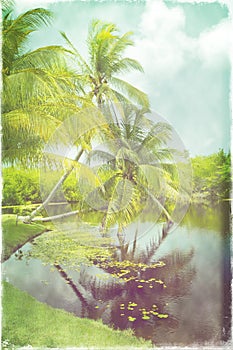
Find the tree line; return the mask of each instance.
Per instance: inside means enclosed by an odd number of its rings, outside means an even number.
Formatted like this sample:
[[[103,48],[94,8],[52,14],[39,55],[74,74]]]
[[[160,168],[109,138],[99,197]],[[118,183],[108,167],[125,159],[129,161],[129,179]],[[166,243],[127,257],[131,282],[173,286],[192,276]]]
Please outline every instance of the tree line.
[[[230,198],[231,178],[231,172],[230,153],[226,154],[222,149],[219,152],[208,156],[197,156],[192,159],[193,179],[192,189],[193,187],[193,202],[214,202],[216,203],[222,200],[226,200]],[[39,179],[39,169],[26,169],[13,167],[2,168],[4,181],[3,190],[3,206],[12,205],[35,204],[41,202]],[[77,186],[77,179],[74,173],[63,183],[62,190],[68,202],[78,203],[82,195]],[[58,191],[52,200],[55,202],[59,201],[60,195]]]

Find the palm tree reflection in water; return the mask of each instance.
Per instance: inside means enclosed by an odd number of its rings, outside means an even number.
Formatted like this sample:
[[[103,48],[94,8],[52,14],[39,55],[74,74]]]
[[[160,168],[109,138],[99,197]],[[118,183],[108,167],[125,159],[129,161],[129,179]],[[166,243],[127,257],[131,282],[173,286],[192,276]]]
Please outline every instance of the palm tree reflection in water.
[[[65,272],[60,271],[61,276],[67,280],[74,291],[74,284],[79,293],[75,292],[78,297],[82,302],[82,310],[79,315],[82,317],[87,317],[95,319],[102,318],[103,322],[116,328],[122,329],[133,328],[136,335],[149,339],[156,342],[158,332],[164,335],[168,332],[174,332],[180,321],[170,313],[169,305],[169,301],[179,298],[188,293],[191,282],[195,274],[195,270],[191,264],[194,251],[192,250],[186,253],[175,252],[166,256],[160,261],[154,261],[153,256],[162,242],[156,243],[151,241],[144,251],[137,251],[134,244],[132,250],[122,247],[118,247],[118,254],[116,254],[114,259],[101,261],[96,260],[94,264],[105,272],[102,278],[95,275],[89,275],[87,269],[82,268],[78,282],[72,281]],[[123,254],[124,259],[121,259]]]

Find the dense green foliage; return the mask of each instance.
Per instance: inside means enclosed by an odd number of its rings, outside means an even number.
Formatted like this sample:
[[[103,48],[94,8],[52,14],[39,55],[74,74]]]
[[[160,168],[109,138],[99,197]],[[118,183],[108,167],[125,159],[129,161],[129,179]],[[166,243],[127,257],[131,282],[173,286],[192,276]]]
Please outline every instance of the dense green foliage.
[[[16,226],[16,219],[15,215],[2,215],[2,223],[3,245],[3,253],[2,260],[7,259],[17,248],[17,247],[21,246],[29,239],[45,231],[45,226],[37,224],[26,225],[19,221]]]
[[[98,347],[98,349],[108,347],[120,347],[124,346],[128,348],[132,346],[135,347],[151,347],[151,343],[142,339],[138,339],[132,335],[132,331],[128,330],[125,331],[113,330],[100,322],[102,321],[97,321],[86,319],[81,319],[62,310],[54,309],[44,304],[37,301],[26,293],[19,290],[7,283],[4,283],[3,298],[3,306],[4,310],[2,335],[3,343],[2,349],[9,349],[15,346],[25,346],[29,345],[33,347],[45,348],[56,347],[62,348],[71,347]]]
[[[7,206],[8,205],[15,205],[37,203],[41,201],[40,197],[39,180],[38,182],[39,176],[39,171],[34,169],[19,169],[11,167],[3,169],[3,181],[4,179],[3,187],[3,200],[2,204]]]
[[[193,187],[194,199],[201,200],[219,201],[225,199],[230,199],[231,181],[231,160],[230,153],[225,154],[223,150],[218,151],[220,152],[207,156],[198,156],[192,159],[193,175]]]
[[[3,177],[3,198],[2,202],[3,206],[26,205],[37,203],[41,203],[40,182],[40,173],[38,169],[28,169],[20,168],[11,167],[2,169]],[[77,179],[74,172],[66,180],[62,186],[66,199],[70,202],[80,201],[81,195],[77,186]],[[48,177],[44,186],[51,187],[55,183],[53,177],[52,172],[49,177]],[[53,198],[53,202],[59,201],[60,199],[61,190],[57,191]]]

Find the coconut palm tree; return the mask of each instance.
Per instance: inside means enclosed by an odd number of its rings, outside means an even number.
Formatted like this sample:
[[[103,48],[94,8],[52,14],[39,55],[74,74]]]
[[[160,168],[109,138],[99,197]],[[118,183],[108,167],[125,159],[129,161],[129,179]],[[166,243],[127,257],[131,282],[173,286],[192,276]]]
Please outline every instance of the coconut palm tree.
[[[176,174],[176,166],[173,160],[174,150],[167,148],[166,143],[171,134],[171,129],[168,124],[160,122],[154,123],[145,116],[145,110],[130,106],[126,106],[124,109],[116,107],[105,110],[111,130],[114,135],[113,139],[107,140],[103,148],[92,150],[89,154],[89,161],[96,173],[101,178],[103,173],[105,178],[101,187],[89,192],[85,200],[89,203],[95,203],[95,209],[103,212],[102,227],[104,233],[113,224],[118,223],[118,237],[121,245],[125,243],[123,236],[123,228],[141,213],[152,207],[158,220],[160,215],[163,215],[167,222],[171,224],[173,220],[165,204],[165,200],[172,197],[177,198],[177,185],[173,180]]]
[[[87,40],[87,45],[89,57],[88,62],[84,59],[65,34],[61,33],[69,47],[73,55],[74,65],[76,66],[78,82],[83,86],[83,93],[88,95],[100,106],[104,104],[107,100],[115,101],[132,102],[148,108],[149,102],[147,95],[135,87],[119,77],[120,74],[124,74],[133,70],[144,72],[140,63],[132,58],[124,57],[124,53],[128,47],[133,45],[132,37],[133,32],[127,32],[121,36],[115,24],[97,20],[93,20],[90,25]]]
[[[14,15],[13,8],[14,2],[9,0],[4,0],[2,10],[3,25],[2,36],[2,76],[3,84],[2,107],[3,141],[3,160],[6,162],[14,162],[18,160],[31,160],[38,157],[38,152],[35,151],[42,146],[43,142],[47,140],[53,131],[70,111],[75,112],[78,108],[77,97],[72,80],[72,73],[68,68],[65,57],[66,50],[60,46],[47,46],[31,51],[26,48],[30,45],[30,34],[39,30],[42,26],[50,23],[52,16],[51,12],[45,9],[39,8],[30,10],[16,17]]]

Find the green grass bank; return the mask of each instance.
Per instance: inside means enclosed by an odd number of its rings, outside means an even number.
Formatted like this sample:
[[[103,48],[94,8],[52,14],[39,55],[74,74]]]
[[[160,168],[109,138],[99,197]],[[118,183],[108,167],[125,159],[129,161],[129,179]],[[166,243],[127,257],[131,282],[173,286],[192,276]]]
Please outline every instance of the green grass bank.
[[[34,224],[25,224],[19,221],[16,226],[16,215],[10,214],[6,214],[2,216],[2,236],[3,244],[2,261],[4,261],[13,253],[20,247],[32,238],[45,231],[46,229],[45,225],[38,224],[32,223]]]
[[[55,309],[37,301],[26,293],[19,290],[8,283],[4,281],[3,286],[3,292],[2,303],[3,307],[2,326],[2,336],[3,340],[7,340],[11,345],[22,346],[30,345],[33,347],[39,347],[43,348],[48,347],[94,347],[98,349],[109,347],[124,347],[151,348],[151,343],[142,339],[135,338],[130,330],[123,331],[115,330],[108,327],[101,322],[88,319],[82,319],[62,310]]]

